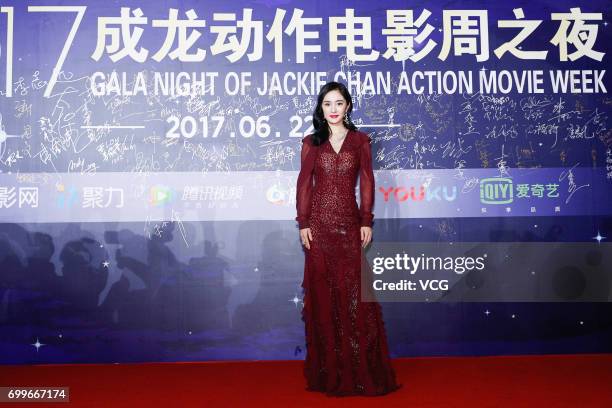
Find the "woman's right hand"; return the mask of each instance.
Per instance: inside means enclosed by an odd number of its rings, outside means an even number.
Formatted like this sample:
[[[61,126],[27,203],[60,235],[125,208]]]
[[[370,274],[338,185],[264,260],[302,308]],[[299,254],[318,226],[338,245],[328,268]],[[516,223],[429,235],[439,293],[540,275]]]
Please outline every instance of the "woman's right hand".
[[[312,241],[312,236],[311,229],[309,228],[305,228],[300,230],[300,238],[302,243],[306,248],[310,250],[310,241]]]

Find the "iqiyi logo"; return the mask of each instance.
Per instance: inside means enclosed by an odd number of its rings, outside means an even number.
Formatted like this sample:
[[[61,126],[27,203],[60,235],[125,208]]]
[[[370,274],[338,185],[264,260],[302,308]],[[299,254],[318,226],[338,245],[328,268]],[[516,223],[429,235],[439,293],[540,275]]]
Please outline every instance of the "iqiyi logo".
[[[480,199],[483,204],[507,204],[513,202],[513,186],[512,179],[508,178],[486,178],[480,180]]]

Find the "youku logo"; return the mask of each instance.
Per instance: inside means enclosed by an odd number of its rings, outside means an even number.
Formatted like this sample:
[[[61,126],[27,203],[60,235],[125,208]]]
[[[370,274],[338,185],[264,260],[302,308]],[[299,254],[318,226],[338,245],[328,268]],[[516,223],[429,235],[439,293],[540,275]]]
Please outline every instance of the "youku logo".
[[[418,187],[413,186],[408,188],[403,186],[384,188],[386,187],[379,187],[379,191],[383,193],[384,201],[387,203],[392,195],[397,202],[403,202],[410,199],[413,201],[454,201],[457,197],[457,186],[438,186],[433,188],[429,186],[424,186],[422,185]]]
[[[511,178],[486,178],[480,180],[480,199],[483,204],[505,204],[513,202],[513,183]]]

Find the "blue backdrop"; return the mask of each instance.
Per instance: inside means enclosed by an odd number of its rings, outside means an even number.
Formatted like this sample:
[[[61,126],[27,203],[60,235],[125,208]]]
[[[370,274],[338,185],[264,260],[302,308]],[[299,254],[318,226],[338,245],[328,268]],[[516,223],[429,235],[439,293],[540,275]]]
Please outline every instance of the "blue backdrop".
[[[320,84],[336,79],[348,85],[353,97],[353,122],[371,135],[376,179],[374,242],[415,242],[487,242],[504,250],[509,243],[549,242],[562,252],[574,254],[572,262],[530,272],[546,276],[538,283],[551,291],[554,302],[447,302],[400,302],[383,304],[392,356],[612,352],[612,312],[609,275],[602,285],[589,271],[594,267],[609,273],[607,236],[612,234],[612,139],[607,54],[610,48],[609,2],[524,1],[502,2],[353,2],[349,5],[317,1],[259,1],[249,10],[238,1],[92,2],[2,2],[0,18],[0,364],[304,358],[304,327],[300,318],[303,257],[295,218],[295,188],[302,138],[312,131],[312,114]],[[507,269],[500,276],[512,283],[521,271]],[[576,243],[589,243],[590,253],[573,252]],[[589,288],[596,284],[601,288],[595,300]]]

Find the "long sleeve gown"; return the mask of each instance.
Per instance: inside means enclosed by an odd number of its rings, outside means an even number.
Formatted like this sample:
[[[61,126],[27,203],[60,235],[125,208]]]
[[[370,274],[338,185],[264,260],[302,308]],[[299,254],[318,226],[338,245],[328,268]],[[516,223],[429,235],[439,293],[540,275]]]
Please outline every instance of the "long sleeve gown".
[[[304,373],[309,391],[319,391],[331,396],[360,395],[383,395],[400,388],[388,355],[388,347],[380,305],[376,302],[361,302],[361,275],[362,260],[360,226],[372,226],[374,197],[374,178],[372,166],[371,140],[366,133],[350,130],[337,154],[328,140],[318,147],[313,144],[311,134],[302,139],[301,164],[296,193],[297,221],[300,229],[310,227],[313,238],[309,249],[305,248],[305,262],[303,284],[304,294],[302,318],[305,324],[306,354]],[[360,180],[360,208],[356,202],[355,187],[358,175]]]

